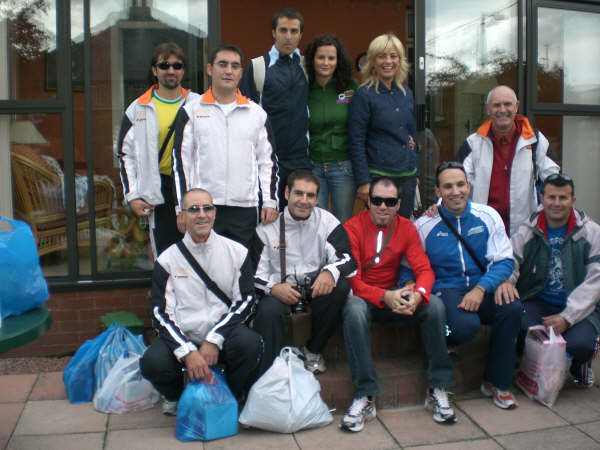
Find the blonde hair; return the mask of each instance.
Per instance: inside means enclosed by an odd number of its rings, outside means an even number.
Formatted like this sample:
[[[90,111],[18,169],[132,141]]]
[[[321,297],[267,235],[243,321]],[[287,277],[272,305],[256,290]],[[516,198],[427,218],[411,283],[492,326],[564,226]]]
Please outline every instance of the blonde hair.
[[[399,66],[395,76],[394,80],[403,93],[406,94],[403,84],[407,77],[409,69],[409,63],[408,63],[403,45],[397,36],[390,32],[381,35],[372,40],[367,51],[367,60],[364,66],[361,70],[361,77],[363,81],[361,85],[369,87],[373,85],[378,93],[379,79],[374,69],[375,61],[378,55],[382,53],[392,45],[399,54],[400,58]]]

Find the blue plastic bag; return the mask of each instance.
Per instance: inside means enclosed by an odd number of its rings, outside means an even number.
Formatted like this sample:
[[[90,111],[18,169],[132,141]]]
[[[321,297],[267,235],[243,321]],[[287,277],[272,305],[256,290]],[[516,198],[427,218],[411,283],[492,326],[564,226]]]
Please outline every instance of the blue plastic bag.
[[[238,434],[238,405],[222,374],[212,369],[211,370],[215,378],[212,382],[198,381],[188,383],[178,403],[177,420],[175,431],[176,438],[184,442],[200,440],[204,441],[222,438]]]
[[[24,222],[8,219],[0,216],[0,281],[0,301],[1,317],[5,318],[12,315],[19,315],[36,307],[45,302],[49,297],[48,287],[40,266],[37,249],[32,232],[28,224]]]
[[[119,326],[116,322],[111,325],[112,330],[106,339],[99,351],[95,364],[95,387],[96,391],[101,388],[109,372],[119,358],[124,355],[126,351],[130,354],[135,354],[142,356],[146,349],[142,335],[135,335],[126,328]]]
[[[71,403],[80,403],[92,401],[95,385],[94,367],[100,350],[108,336],[115,330],[117,324],[112,324],[108,329],[92,340],[87,340],[77,351],[66,367],[63,376],[63,382],[65,386],[66,392]]]

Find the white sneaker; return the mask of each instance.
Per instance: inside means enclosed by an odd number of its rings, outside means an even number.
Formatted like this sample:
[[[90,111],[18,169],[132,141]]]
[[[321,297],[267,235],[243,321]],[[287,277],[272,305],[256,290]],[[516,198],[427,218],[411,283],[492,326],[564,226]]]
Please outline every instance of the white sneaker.
[[[162,410],[163,414],[169,416],[175,416],[177,415],[177,411],[178,401],[169,401],[165,398],[163,401]]]
[[[304,346],[299,349],[304,356],[304,361],[306,369],[310,371],[315,375],[323,373],[327,370],[324,359],[322,355],[317,353],[313,353],[308,350],[306,346]]]
[[[376,417],[376,408],[374,402],[366,397],[355,398],[342,420],[340,424],[341,429],[353,432],[360,432],[364,427],[365,422],[372,420]]]
[[[436,388],[432,389],[427,389],[424,408],[433,412],[433,420],[438,423],[452,424],[456,422],[456,417],[453,409],[450,404],[447,394],[444,388]]]

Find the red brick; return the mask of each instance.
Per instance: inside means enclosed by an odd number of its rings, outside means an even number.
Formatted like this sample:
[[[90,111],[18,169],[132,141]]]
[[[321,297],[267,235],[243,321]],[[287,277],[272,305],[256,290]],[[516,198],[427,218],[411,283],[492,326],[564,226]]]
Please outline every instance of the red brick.
[[[91,306],[91,302],[89,299],[73,298],[63,299],[59,300],[58,307],[59,310],[78,310],[92,307]]]
[[[79,312],[75,310],[57,310],[53,309],[52,312],[52,318],[53,322],[66,321],[77,321],[79,318]]]
[[[130,305],[129,297],[123,296],[117,297],[100,297],[94,299],[94,307],[98,309],[99,308],[108,308],[113,307],[118,308],[120,307],[125,308]]]
[[[43,337],[44,344],[54,345],[57,344],[72,344],[78,342],[79,338],[78,333],[70,333],[56,332],[58,333],[49,334]]]
[[[79,311],[79,316],[80,320],[100,319],[101,316],[105,314],[110,312],[114,312],[114,308],[103,308],[101,309],[92,309]]]

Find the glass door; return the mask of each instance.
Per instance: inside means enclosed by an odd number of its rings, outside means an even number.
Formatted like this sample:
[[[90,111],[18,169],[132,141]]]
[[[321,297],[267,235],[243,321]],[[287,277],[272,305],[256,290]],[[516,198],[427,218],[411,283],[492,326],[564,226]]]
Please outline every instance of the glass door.
[[[424,205],[434,202],[435,167],[438,162],[453,159],[467,136],[476,130],[487,118],[484,106],[487,94],[492,88],[500,84],[511,86],[518,93],[520,59],[519,55],[520,27],[519,2],[514,0],[492,0],[485,2],[477,0],[464,0],[460,2],[449,2],[445,0],[424,0],[415,2],[416,28],[416,40],[422,39],[422,45],[416,44],[417,57],[415,62],[417,112],[424,110],[424,117],[416,122],[422,124],[422,132],[419,136],[420,151],[420,185]],[[419,28],[419,22],[425,26]]]

